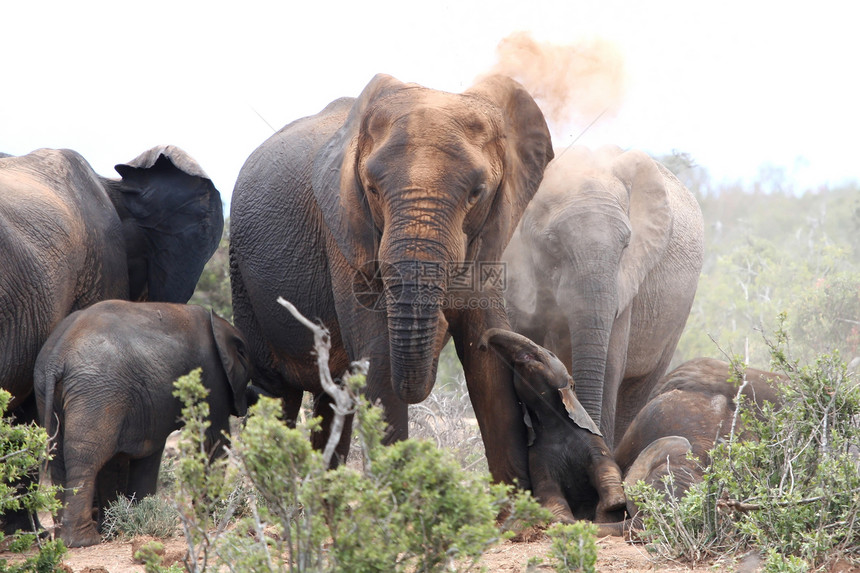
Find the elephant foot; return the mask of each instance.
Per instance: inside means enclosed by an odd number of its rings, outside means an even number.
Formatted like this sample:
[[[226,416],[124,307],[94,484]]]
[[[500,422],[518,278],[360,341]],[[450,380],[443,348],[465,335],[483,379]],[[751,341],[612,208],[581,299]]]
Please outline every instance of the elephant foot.
[[[610,523],[619,521],[624,518],[625,512],[627,505],[627,500],[623,490],[612,493],[601,498],[596,509],[594,522],[599,523]]]
[[[59,536],[68,548],[85,547],[95,545],[101,543],[101,537],[97,530],[94,522],[82,527],[68,527],[63,525],[60,530]]]

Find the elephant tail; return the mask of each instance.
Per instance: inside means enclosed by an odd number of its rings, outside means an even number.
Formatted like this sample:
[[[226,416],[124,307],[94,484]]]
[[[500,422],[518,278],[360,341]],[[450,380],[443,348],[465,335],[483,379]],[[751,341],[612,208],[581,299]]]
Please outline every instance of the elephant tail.
[[[34,387],[43,389],[44,393],[44,406],[42,422],[48,436],[48,443],[47,445],[49,452],[53,449],[59,429],[59,418],[54,411],[54,402],[57,383],[63,376],[64,372],[64,367],[60,365],[51,364],[46,367],[43,365],[37,364],[35,371]],[[53,427],[55,419],[57,423],[57,428]]]

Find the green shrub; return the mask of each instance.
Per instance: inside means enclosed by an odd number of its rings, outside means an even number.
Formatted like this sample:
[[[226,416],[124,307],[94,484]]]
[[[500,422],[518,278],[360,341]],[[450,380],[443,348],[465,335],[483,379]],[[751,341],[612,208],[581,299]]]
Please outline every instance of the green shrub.
[[[198,381],[194,374],[176,382],[188,416],[182,438],[191,448],[183,452],[176,473],[180,516],[192,555],[185,567],[202,572],[217,554],[219,568],[245,572],[301,571],[398,572],[470,571],[482,553],[514,527],[527,527],[550,517],[526,492],[513,492],[508,486],[492,485],[487,474],[464,470],[450,454],[425,441],[407,440],[388,447],[381,446],[384,424],[381,411],[357,395],[364,376],[349,378],[342,387],[353,394],[355,419],[354,426],[363,461],[360,469],[343,465],[334,470],[325,470],[322,454],[311,447],[309,435],[318,425],[318,419],[294,429],[284,424],[280,401],[263,398],[251,409],[244,429],[235,440],[229,458],[234,462],[232,468],[252,484],[247,497],[248,515],[234,522],[230,531],[212,525],[213,505],[202,501],[224,495],[226,480],[212,477],[224,469],[206,471],[206,458],[199,441],[206,427],[200,420],[206,414]],[[497,524],[498,515],[509,514],[501,529]],[[153,561],[149,571],[164,571]]]
[[[692,487],[682,500],[668,500],[642,484],[628,490],[644,512],[645,534],[655,550],[666,556],[700,560],[728,552],[774,549],[787,559],[778,563],[773,557],[771,570],[794,571],[808,564],[815,567],[841,556],[860,558],[860,471],[855,449],[860,443],[860,386],[850,379],[839,355],[821,355],[812,365],[800,366],[787,358],[788,338],[781,328],[771,346],[772,369],[786,374],[790,381],[781,387],[782,409],[766,408],[759,418],[741,404],[738,416],[744,439],[736,438],[717,444],[711,453],[712,463],[702,482]]]
[[[56,497],[57,487],[41,485],[37,480],[23,490],[17,482],[28,474],[33,475],[46,463],[48,438],[44,429],[34,424],[18,424],[5,416],[12,397],[8,391],[0,389],[0,514],[13,510],[25,509],[34,512],[46,511],[54,515],[59,507]],[[39,548],[36,554],[15,563],[9,563],[7,559],[0,559],[0,572],[21,573],[28,572],[47,573],[55,570],[66,550],[61,540],[42,542],[34,532],[17,532],[7,537],[0,531],[0,542],[7,546],[11,553],[22,553],[28,551],[36,544]]]
[[[238,486],[239,478],[229,465],[226,457],[209,462],[209,453],[206,449],[206,433],[209,427],[209,407],[205,399],[209,391],[201,384],[201,369],[197,368],[176,381],[174,395],[183,402],[182,417],[184,423],[178,444],[180,454],[174,470],[176,482],[175,504],[188,548],[185,564],[188,571],[205,571],[216,548],[219,536],[224,533],[233,516],[233,508],[242,502],[233,494]]]
[[[547,529],[547,535],[551,538],[550,556],[554,561],[554,569],[559,573],[573,572],[594,573],[597,559],[597,546],[596,542],[597,526],[589,522],[579,521],[571,524],[555,523]]]
[[[309,447],[308,428],[290,429],[280,420],[280,403],[262,399],[255,408],[241,437],[236,440],[235,453],[265,503],[258,507],[262,522],[277,522],[284,543],[272,542],[277,554],[291,554],[290,571],[441,571],[456,565],[467,571],[488,546],[501,537],[495,519],[508,502],[508,488],[490,485],[487,475],[464,471],[451,455],[427,441],[407,440],[388,447],[381,447],[381,412],[360,399],[355,423],[367,457],[362,470],[344,466],[325,472],[320,454]]]

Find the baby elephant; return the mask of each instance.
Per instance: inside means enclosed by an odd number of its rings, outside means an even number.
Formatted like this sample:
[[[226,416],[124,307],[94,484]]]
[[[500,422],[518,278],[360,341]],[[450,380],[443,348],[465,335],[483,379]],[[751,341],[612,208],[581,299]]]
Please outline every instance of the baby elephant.
[[[735,399],[738,392],[738,385],[727,381],[731,374],[731,365],[727,362],[710,358],[697,358],[684,363],[661,379],[646,404],[633,420],[615,450],[615,458],[625,476],[624,483],[629,484],[642,480],[661,491],[666,488],[662,478],[672,472],[675,490],[669,493],[680,498],[694,482],[701,480],[704,470],[710,463],[709,451],[713,448],[717,438],[729,436],[736,407]],[[748,368],[745,374],[747,383],[742,390],[746,405],[759,413],[765,401],[777,405],[781,404],[775,383],[786,380],[781,374]],[[634,517],[638,511],[632,500],[628,500],[628,514]],[[699,460],[686,459],[689,451]],[[619,527],[617,534],[622,534],[623,527]],[[736,432],[742,432],[742,428],[736,428]],[[638,520],[631,524],[637,526]]]
[[[247,409],[245,392],[252,369],[242,334],[225,320],[198,306],[163,303],[141,303],[108,300],[69,315],[53,330],[36,361],[34,384],[39,413],[50,436],[56,434],[56,448],[50,468],[53,483],[62,486],[65,506],[60,515],[60,536],[68,547],[88,546],[101,542],[93,517],[94,495],[100,516],[108,503],[120,493],[140,499],[155,492],[164,443],[170,433],[180,427],[181,402],[173,395],[173,381],[197,367],[202,367],[202,384],[209,390],[210,426],[206,440],[215,448],[228,428],[230,415],[243,416]]]
[[[529,429],[529,469],[535,498],[545,507],[551,510],[559,521],[570,523],[577,519],[607,520],[609,515],[624,509],[626,501],[621,482],[621,473],[599,431],[574,394],[571,378],[562,362],[551,352],[523,336],[507,330],[489,329],[483,335],[478,348],[494,347],[513,367],[515,390],[524,407],[526,424]]]

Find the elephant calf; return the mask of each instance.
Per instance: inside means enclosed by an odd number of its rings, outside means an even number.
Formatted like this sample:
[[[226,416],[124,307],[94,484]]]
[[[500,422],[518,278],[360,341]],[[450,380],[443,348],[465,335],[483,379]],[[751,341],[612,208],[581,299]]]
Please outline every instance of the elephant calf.
[[[60,536],[69,548],[99,543],[100,539],[92,514],[96,494],[99,514],[118,492],[139,499],[155,492],[161,458],[167,436],[180,427],[181,402],[173,396],[173,381],[197,367],[202,367],[202,382],[207,389],[211,423],[206,440],[216,446],[229,426],[229,415],[244,415],[247,409],[245,393],[251,369],[243,336],[232,325],[201,307],[167,303],[135,303],[115,300],[105,301],[69,315],[55,329],[40,352],[35,366],[35,392],[40,415],[50,436],[56,434],[56,451],[49,465],[53,483],[61,486],[65,506],[60,515]]]
[[[717,437],[728,437],[736,408],[737,385],[727,381],[731,373],[729,362],[708,358],[697,358],[684,363],[662,378],[645,405],[631,423],[615,450],[615,459],[624,474],[625,484],[632,484],[642,480],[660,490],[666,491],[662,478],[671,472],[674,484],[672,495],[680,498],[694,482],[699,481],[710,462],[709,451],[714,447]],[[778,405],[780,401],[775,384],[786,379],[783,375],[747,367],[746,376],[747,384],[742,391],[747,403],[759,413],[765,401]],[[629,515],[636,517],[638,509],[629,498],[627,508]],[[689,451],[698,461],[686,458]],[[615,532],[622,535],[622,526]]]
[[[563,364],[554,354],[525,337],[507,330],[489,329],[482,336],[478,348],[485,348],[490,344],[515,370],[514,384],[516,392],[524,407],[527,426],[529,430],[529,468],[534,496],[545,507],[552,511],[558,520],[569,523],[584,518],[605,521],[610,514],[624,509],[626,500],[621,481],[622,475],[598,429],[577,399],[572,388],[572,380]]]

